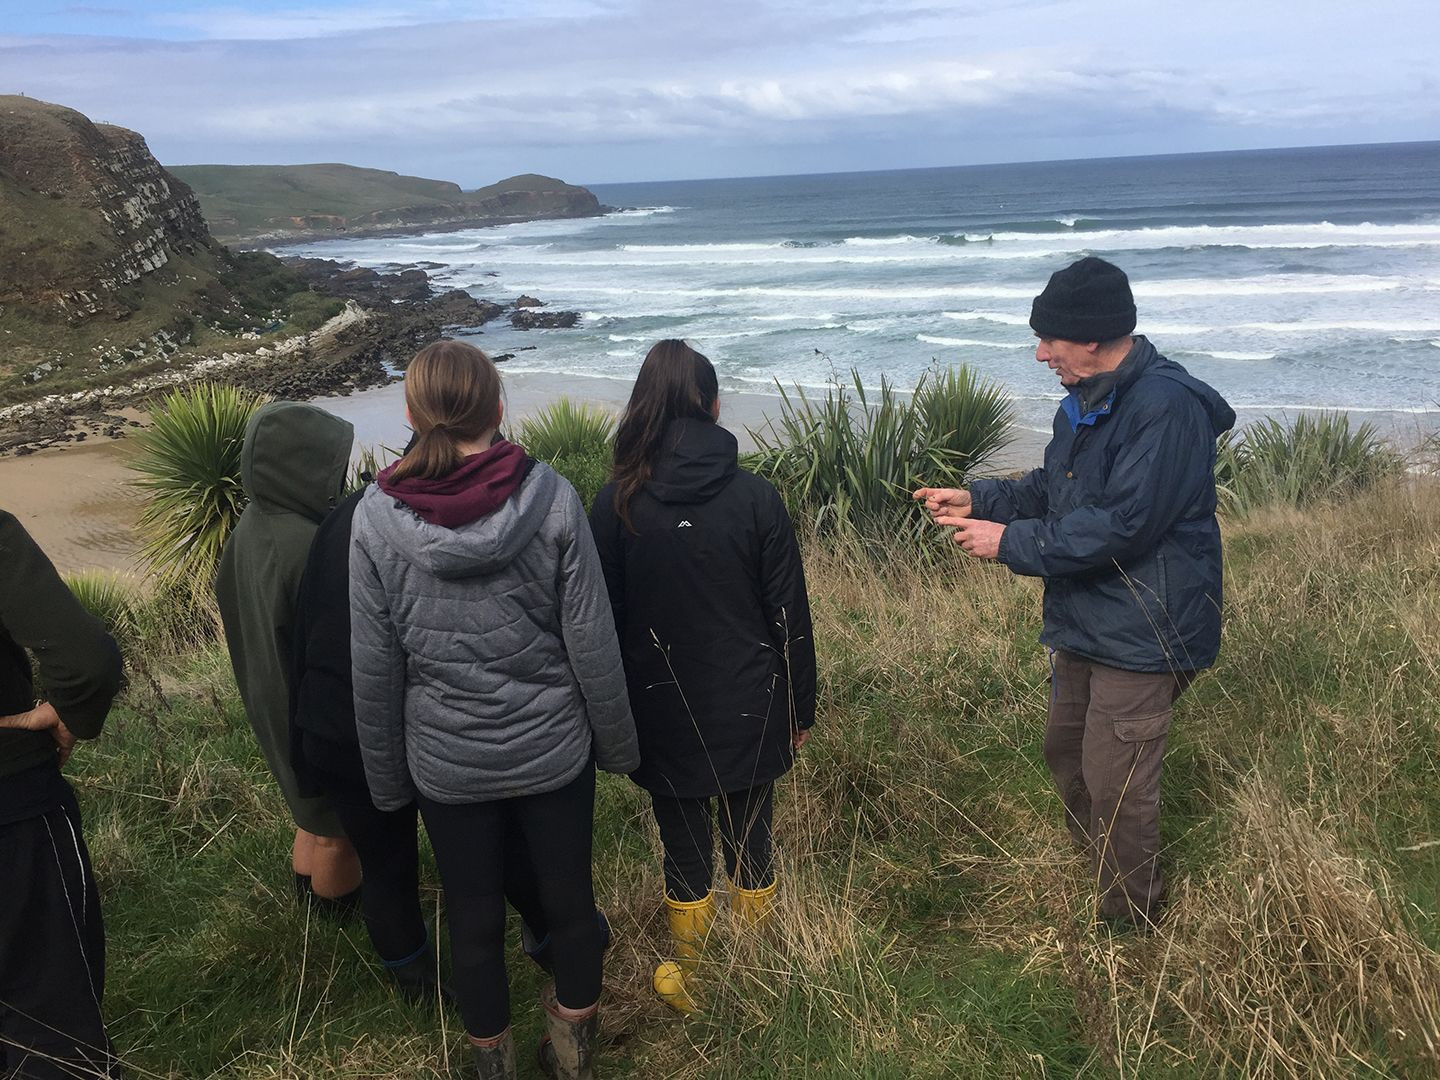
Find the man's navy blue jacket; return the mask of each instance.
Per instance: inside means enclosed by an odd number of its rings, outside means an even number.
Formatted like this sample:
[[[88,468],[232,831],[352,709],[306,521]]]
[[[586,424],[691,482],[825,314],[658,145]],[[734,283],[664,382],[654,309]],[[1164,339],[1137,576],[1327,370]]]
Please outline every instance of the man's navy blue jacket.
[[[1045,578],[1043,643],[1126,671],[1155,672],[1204,669],[1214,663],[1219,650],[1222,600],[1222,562],[1214,477],[1217,437],[1234,426],[1235,412],[1216,391],[1161,355],[1145,337],[1137,336],[1110,395],[1081,416],[1079,392],[1071,391],[1058,409],[1044,467],[1016,480],[980,480],[971,486],[972,517],[1006,524],[997,557],[1014,572]]]

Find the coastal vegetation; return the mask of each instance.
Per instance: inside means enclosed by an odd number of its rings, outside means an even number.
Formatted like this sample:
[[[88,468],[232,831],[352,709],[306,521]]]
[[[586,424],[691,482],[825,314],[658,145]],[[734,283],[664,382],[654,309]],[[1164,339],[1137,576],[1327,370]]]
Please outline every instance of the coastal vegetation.
[[[596,888],[616,934],[607,959],[603,1067],[606,1076],[1034,1077],[1421,1076],[1440,1068],[1440,572],[1440,492],[1429,478],[1397,478],[1378,468],[1366,485],[1307,509],[1254,505],[1227,519],[1227,624],[1222,661],[1181,700],[1166,766],[1164,840],[1174,891],[1157,934],[1115,937],[1096,927],[1084,860],[1071,850],[1040,754],[1048,675],[1039,633],[1039,585],[955,553],[940,558],[895,532],[884,563],[860,555],[858,532],[801,519],[822,678],[820,722],[795,771],[779,788],[782,891],[774,933],[755,940],[721,919],[702,968],[705,1014],[682,1022],[652,996],[649,977],[665,946],[657,840],[643,793],[623,779],[602,776],[597,803]],[[409,1007],[391,991],[358,923],[337,924],[296,906],[288,882],[259,868],[282,865],[291,825],[252,740],[213,621],[169,591],[130,592],[80,581],[76,591],[124,632],[133,677],[103,737],[78,751],[68,770],[81,795],[111,938],[107,1011],[122,1055],[137,1076],[236,1077],[463,1076],[467,1060],[457,1017],[439,1006]],[[519,952],[517,931],[509,958],[519,1039],[538,1039],[538,973]],[[562,462],[590,421],[569,405],[540,420],[560,434],[546,449]],[[438,877],[426,854],[424,895],[444,936]]]
[[[615,418],[600,408],[561,397],[544,409],[520,423],[516,436],[519,442],[532,456],[549,464],[572,482],[585,505],[589,507],[609,476],[611,439],[615,428]]]
[[[212,581],[225,542],[247,503],[241,480],[241,454],[244,432],[250,416],[266,401],[262,395],[222,384],[209,383],[169,394],[154,411],[151,426],[137,435],[132,467],[141,475],[135,483],[148,495],[138,523],[145,542],[141,552],[159,578]]]
[[[1365,422],[1354,428],[1345,412],[1323,412],[1315,414],[1303,413],[1288,424],[1272,417],[1259,420],[1238,433],[1228,432],[1220,439],[1216,469],[1217,489],[1224,511],[1239,516],[1267,507],[1282,506],[1301,508],[1345,497],[1370,488],[1401,471],[1406,462],[1380,439],[1373,425]]]
[[[850,372],[848,383],[836,382],[817,400],[797,387],[792,395],[782,385],[780,415],[766,427],[753,433],[758,448],[745,464],[774,483],[797,513],[809,519],[819,532],[838,530],[860,538],[886,540],[899,532],[920,532],[922,524],[909,508],[910,493],[922,486],[960,486],[1011,441],[1014,409],[1003,387],[963,367],[925,372],[910,395],[899,393],[883,375],[878,391],[867,390],[857,369]]]

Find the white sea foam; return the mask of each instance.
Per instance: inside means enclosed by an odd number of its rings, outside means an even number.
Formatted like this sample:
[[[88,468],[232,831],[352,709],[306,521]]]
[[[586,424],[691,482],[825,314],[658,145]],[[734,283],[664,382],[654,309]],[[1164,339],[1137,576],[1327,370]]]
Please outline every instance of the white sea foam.
[[[925,343],[951,347],[977,347],[1008,350],[1023,349],[1027,350],[1031,348],[1030,342],[995,342],[964,338],[958,338],[917,334],[915,339]]]
[[[984,321],[1016,326],[1029,326],[1028,317],[992,311],[964,312],[942,311],[942,317],[962,321]]]
[[[1198,354],[1221,360],[1238,361],[1266,361],[1274,359],[1277,354],[1272,352],[1253,352],[1210,350],[1189,350]]]
[[[918,237],[907,234],[885,237],[853,237],[847,238],[842,241],[843,246],[858,247],[880,247],[904,244],[923,244],[935,242],[936,237]]]
[[[657,215],[672,214],[683,208],[679,208],[666,205],[651,207],[637,207],[617,210],[605,215],[606,218],[643,218]]]
[[[1253,411],[1282,414],[1291,411],[1318,411],[1378,414],[1429,415],[1440,414],[1440,406],[1399,407],[1393,406],[1361,406],[1349,404],[1279,403],[1262,401],[1258,402],[1231,403],[1237,412]]]

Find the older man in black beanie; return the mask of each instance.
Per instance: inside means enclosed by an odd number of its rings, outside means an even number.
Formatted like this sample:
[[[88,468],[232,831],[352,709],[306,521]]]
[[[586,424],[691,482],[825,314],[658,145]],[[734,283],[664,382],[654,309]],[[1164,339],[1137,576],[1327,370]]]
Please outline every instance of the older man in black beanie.
[[[1236,419],[1220,394],[1159,354],[1146,337],[1135,335],[1136,310],[1126,273],[1105,260],[1088,256],[1055,273],[1033,304],[1030,324],[1039,340],[1035,358],[1056,372],[1067,393],[1057,412],[1044,466],[1016,479],[976,481],[970,488],[917,490],[937,524],[955,527],[954,539],[971,555],[998,560],[1015,572],[1045,579],[1043,643],[1049,647],[1053,681],[1044,751],[1073,836],[1092,856],[1101,919],[1115,926],[1151,926],[1165,895],[1159,860],[1159,784],[1172,704],[1198,671],[1214,663],[1220,643],[1222,571],[1214,476],[1216,440]]]

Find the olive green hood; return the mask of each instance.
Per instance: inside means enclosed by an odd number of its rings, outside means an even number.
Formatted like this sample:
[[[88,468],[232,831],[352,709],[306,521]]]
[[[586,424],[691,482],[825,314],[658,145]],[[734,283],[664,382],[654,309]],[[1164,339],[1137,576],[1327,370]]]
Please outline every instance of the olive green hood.
[[[315,406],[297,402],[275,402],[263,406],[252,415],[246,427],[241,462],[241,480],[247,496],[263,513],[296,513],[318,523],[337,503],[343,492],[353,440],[353,425]]]

